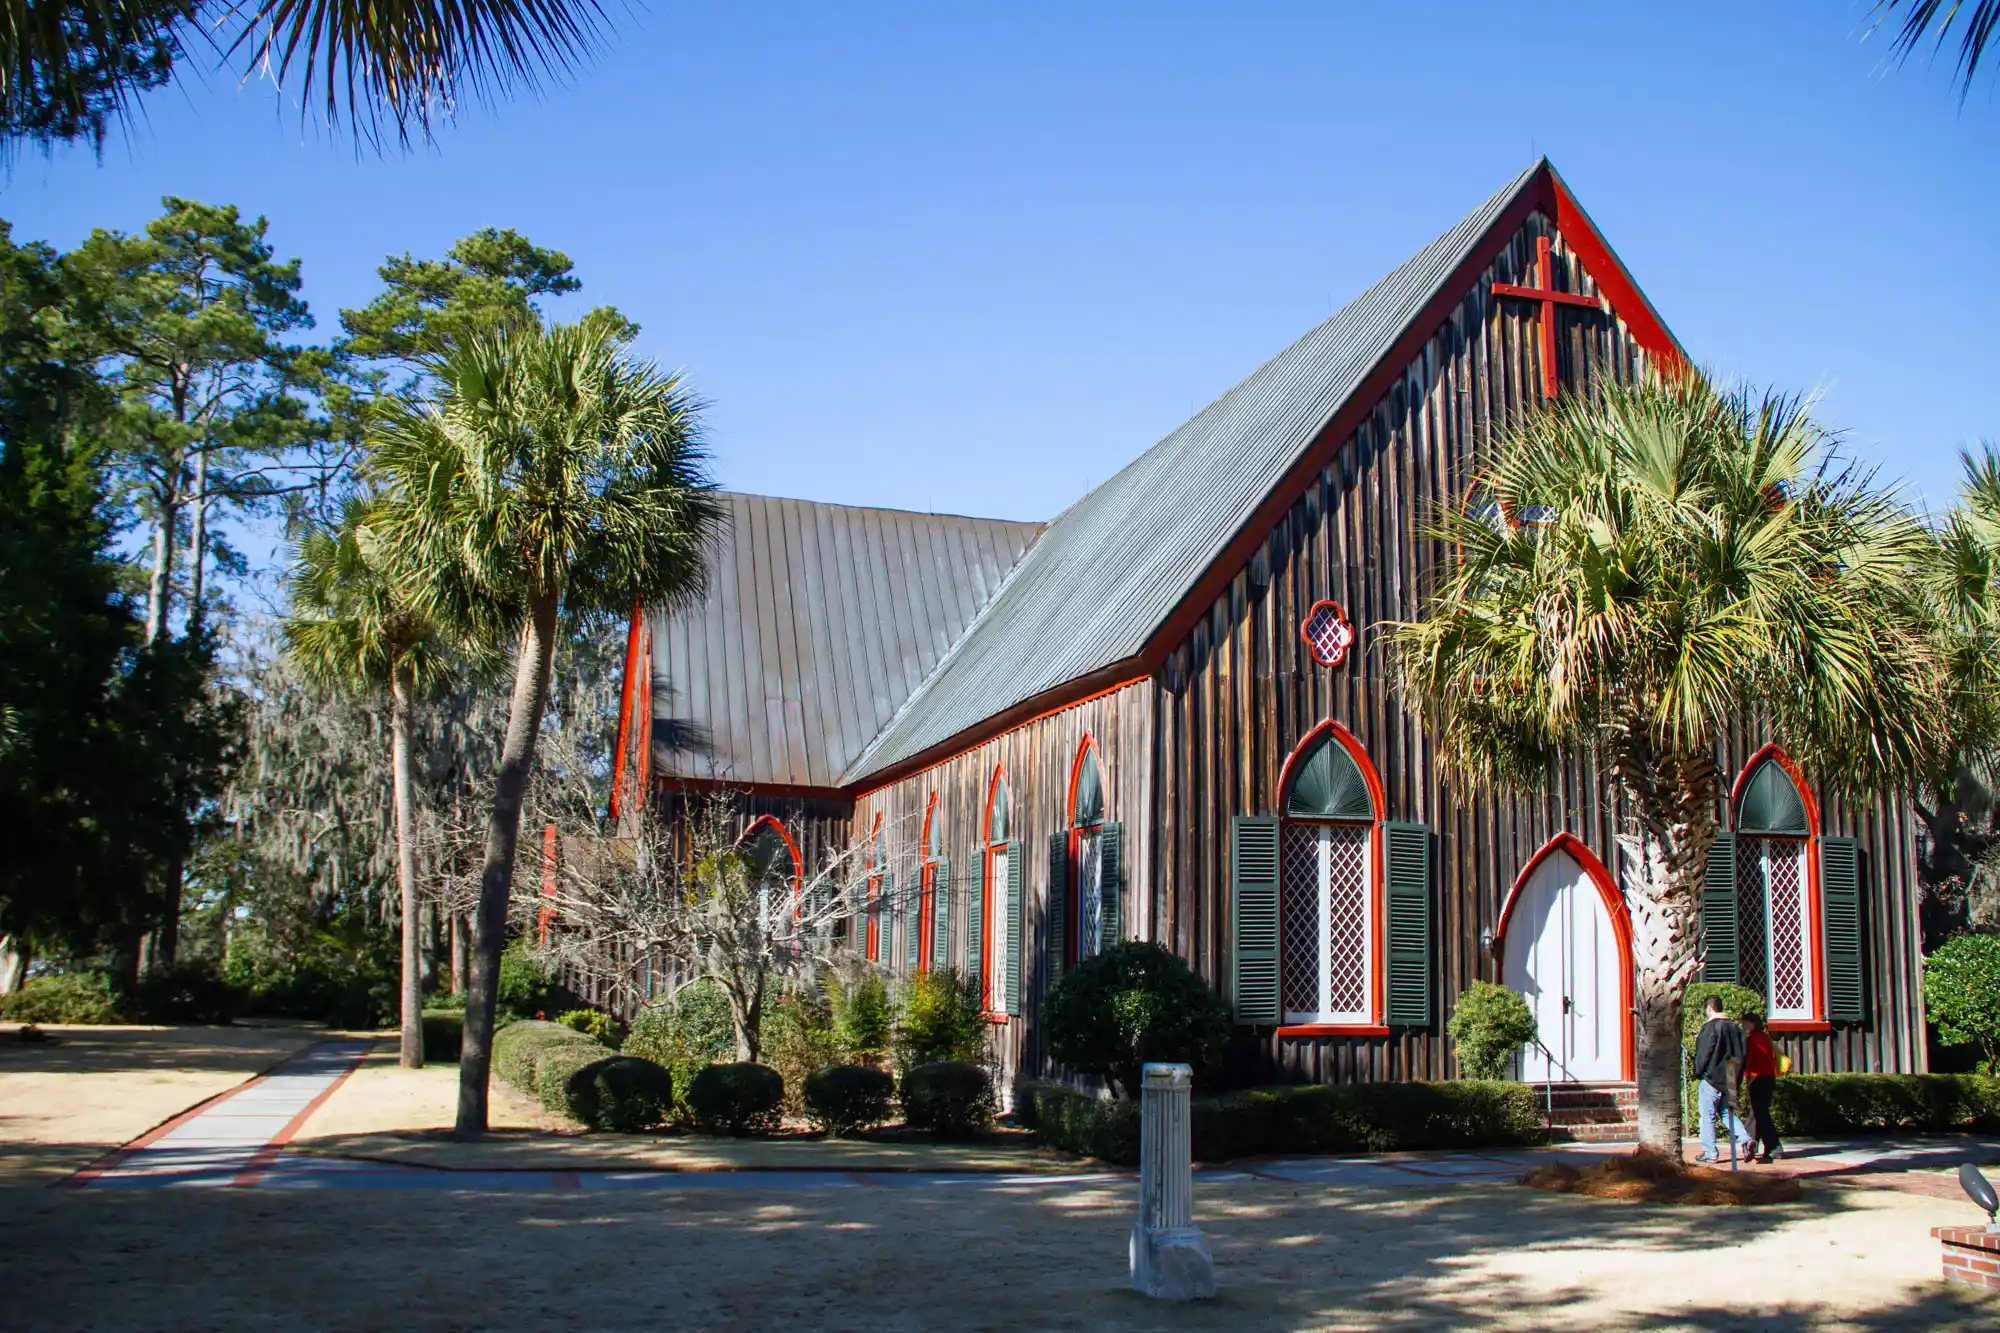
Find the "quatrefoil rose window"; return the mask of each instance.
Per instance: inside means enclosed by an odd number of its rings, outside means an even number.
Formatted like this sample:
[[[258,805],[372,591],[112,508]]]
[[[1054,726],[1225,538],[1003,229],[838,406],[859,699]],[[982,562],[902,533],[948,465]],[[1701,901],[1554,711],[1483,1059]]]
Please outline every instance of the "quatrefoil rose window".
[[[1308,646],[1315,661],[1322,666],[1335,667],[1342,664],[1356,637],[1353,628],[1340,605],[1331,601],[1319,601],[1312,607],[1301,628],[1302,638]]]

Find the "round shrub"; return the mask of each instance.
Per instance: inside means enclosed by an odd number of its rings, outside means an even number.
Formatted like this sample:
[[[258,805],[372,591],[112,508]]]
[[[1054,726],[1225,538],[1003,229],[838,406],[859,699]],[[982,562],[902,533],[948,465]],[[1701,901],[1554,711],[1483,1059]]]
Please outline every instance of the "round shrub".
[[[555,1049],[580,1046],[601,1052],[603,1048],[583,1035],[558,1024],[534,1020],[523,1020],[508,1024],[497,1031],[493,1039],[493,1071],[507,1083],[531,1095],[538,1095],[536,1077],[537,1064],[544,1054]]]
[[[672,1108],[673,1080],[669,1071],[651,1061],[630,1056],[618,1055],[596,1060],[571,1073],[565,1088],[565,1114],[593,1130],[635,1134],[655,1127],[665,1122]]]
[[[1071,1070],[1104,1078],[1114,1093],[1136,1098],[1143,1064],[1150,1062],[1186,1062],[1199,1074],[1212,1070],[1229,1038],[1228,1013],[1206,985],[1178,956],[1154,942],[1126,942],[1084,960],[1053,987],[1046,1006],[1051,1055]]]
[[[32,978],[15,994],[0,997],[0,1018],[28,1023],[59,1024],[112,1024],[122,1022],[115,996],[106,978],[101,973],[87,972]]]
[[[1521,1047],[1537,1039],[1537,1023],[1525,999],[1511,988],[1475,980],[1460,998],[1447,1027],[1464,1077],[1475,1079],[1500,1079],[1506,1076],[1508,1059]]]
[[[1946,1046],[1975,1045],[1982,1056],[1980,1074],[2000,1074],[2000,935],[1962,934],[1947,940],[1924,960],[1923,987],[1927,1015],[1936,1028],[1939,1041]]]
[[[867,1065],[837,1065],[817,1070],[804,1081],[804,1102],[808,1116],[816,1126],[834,1137],[848,1137],[888,1119],[894,1098],[895,1087],[891,1076],[883,1070]]]
[[[670,999],[647,1004],[635,1017],[621,1050],[626,1054],[649,1060],[669,1070],[683,1095],[698,1072],[710,1064],[729,1059],[735,1048],[733,1021],[727,996],[719,984],[705,977],[686,986]]]
[[[903,1076],[900,1093],[906,1123],[914,1128],[930,1130],[937,1138],[965,1138],[978,1134],[991,1121],[995,1108],[991,1077],[985,1069],[962,1061],[936,1061],[911,1067]]]
[[[779,1111],[784,1095],[784,1081],[777,1071],[753,1062],[711,1065],[696,1074],[684,1097],[695,1126],[709,1133],[725,1132],[736,1136],[775,1130],[780,1122]]]
[[[533,1091],[544,1110],[566,1115],[569,1110],[569,1080],[579,1071],[609,1056],[608,1050],[595,1042],[582,1042],[543,1050],[536,1060]]]

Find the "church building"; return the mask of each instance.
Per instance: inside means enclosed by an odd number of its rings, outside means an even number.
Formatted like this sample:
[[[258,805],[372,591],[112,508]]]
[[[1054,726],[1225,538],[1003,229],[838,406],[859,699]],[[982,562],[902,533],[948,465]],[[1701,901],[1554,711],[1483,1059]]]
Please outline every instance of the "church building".
[[[704,603],[679,613],[635,615],[628,644],[620,787],[659,800],[678,787],[744,792],[744,830],[796,876],[825,848],[868,844],[871,909],[853,945],[895,972],[952,965],[977,978],[1005,1082],[1048,1072],[1038,1001],[1060,973],[1115,939],[1157,940],[1207,978],[1238,1024],[1230,1071],[1239,1082],[1442,1079],[1458,1074],[1444,1023],[1475,978],[1519,988],[1537,1013],[1544,1048],[1523,1055],[1522,1078],[1613,1088],[1634,1078],[1633,961],[1610,784],[1589,755],[1572,755],[1538,797],[1466,796],[1441,782],[1430,739],[1395,696],[1379,637],[1382,622],[1416,618],[1441,550],[1423,536],[1425,514],[1465,490],[1481,445],[1529,407],[1604,377],[1621,382],[1684,359],[1683,349],[1548,161],[1536,162],[1391,273],[1044,525],[735,495]],[[1923,1070],[1913,817],[1899,803],[1844,804],[1748,722],[1716,743],[1733,783],[1703,905],[1707,974],[1763,990],[1776,1038],[1801,1072]]]

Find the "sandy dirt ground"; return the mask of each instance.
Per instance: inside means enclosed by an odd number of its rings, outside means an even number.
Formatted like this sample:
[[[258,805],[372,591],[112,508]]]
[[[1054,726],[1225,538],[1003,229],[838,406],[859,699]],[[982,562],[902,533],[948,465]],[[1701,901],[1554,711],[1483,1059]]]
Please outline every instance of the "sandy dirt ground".
[[[1196,1206],[1214,1248],[1223,1292],[1213,1304],[1165,1308],[1124,1291],[1125,1234],[1134,1204],[1132,1185],[800,1190],[675,1189],[566,1194],[238,1190],[0,1191],[0,1225],[9,1237],[8,1326],[43,1330],[318,1329],[1188,1329],[1445,1328],[1464,1329],[1994,1329],[2000,1304],[1943,1286],[1928,1227],[1942,1219],[1940,1203],[1884,1191],[1824,1188],[1799,1205],[1767,1210],[1663,1210],[1486,1185],[1447,1190],[1313,1189],[1248,1182],[1205,1189]]]
[[[0,1183],[39,1183],[68,1174],[200,1102],[236,1086],[322,1036],[322,1032],[283,1027],[164,1028],[46,1026],[56,1042],[28,1046],[12,1039],[18,1025],[0,1025],[0,1160]]]
[[[480,1142],[457,1142],[447,1136],[455,1111],[457,1067],[450,1065],[403,1071],[395,1063],[393,1050],[383,1048],[371,1056],[319,1109],[293,1142],[294,1149],[362,1159],[442,1168],[557,1171],[605,1169],[727,1170],[732,1169],[825,1169],[867,1171],[953,1170],[997,1172],[1074,1172],[1075,1160],[1037,1151],[1025,1134],[1016,1145],[946,1145],[852,1142],[812,1138],[733,1140],[668,1132],[650,1135],[584,1134],[500,1080],[492,1083],[488,1120],[495,1134]]]

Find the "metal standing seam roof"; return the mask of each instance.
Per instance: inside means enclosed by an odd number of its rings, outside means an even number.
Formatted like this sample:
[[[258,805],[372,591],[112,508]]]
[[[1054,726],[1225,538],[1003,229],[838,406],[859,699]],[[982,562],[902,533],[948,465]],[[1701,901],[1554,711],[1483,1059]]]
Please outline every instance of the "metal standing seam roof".
[[[677,749],[656,730],[657,769],[680,776],[791,786],[832,787],[965,631],[1045,525],[841,505],[723,492],[730,524],[711,561],[709,591],[699,605],[672,615],[651,611],[654,712],[695,735],[695,747]]]
[[[1041,693],[1133,656],[1186,596],[1266,497],[1515,198],[1545,166],[1538,161],[1429,245],[1058,516],[1025,554],[975,621],[840,780],[843,785],[877,774]]]

